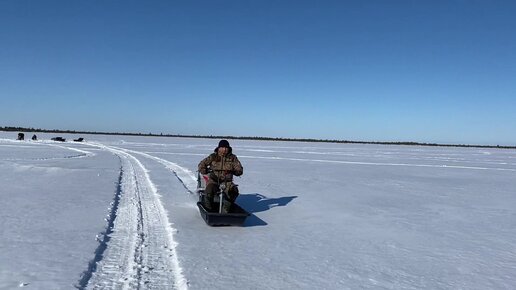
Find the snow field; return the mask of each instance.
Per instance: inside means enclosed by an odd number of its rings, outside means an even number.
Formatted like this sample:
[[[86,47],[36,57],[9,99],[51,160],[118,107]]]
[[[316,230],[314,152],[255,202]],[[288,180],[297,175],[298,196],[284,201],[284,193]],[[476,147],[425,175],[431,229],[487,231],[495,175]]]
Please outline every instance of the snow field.
[[[196,167],[200,159],[212,152],[218,140],[170,138],[155,138],[95,135],[86,137],[87,143],[23,142],[0,138],[0,176],[2,183],[0,217],[3,238],[0,245],[0,289],[69,289],[73,287],[89,289],[436,289],[511,289],[516,283],[516,198],[516,153],[510,150],[397,146],[326,144],[229,140],[244,166],[244,176],[237,179],[241,192],[237,202],[252,213],[243,228],[212,228],[205,225],[195,206]],[[37,134],[47,140],[51,135]]]

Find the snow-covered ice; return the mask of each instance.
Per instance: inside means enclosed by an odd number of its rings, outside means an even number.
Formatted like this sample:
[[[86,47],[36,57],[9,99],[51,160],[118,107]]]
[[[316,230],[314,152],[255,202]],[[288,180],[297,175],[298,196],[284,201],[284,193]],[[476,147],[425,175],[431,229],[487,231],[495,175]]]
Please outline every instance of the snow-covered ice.
[[[84,143],[48,141],[57,134],[38,134],[40,141],[15,141],[17,132],[0,132],[0,230],[0,289],[136,289],[325,289],[515,289],[516,278],[516,150],[370,145],[229,140],[244,167],[244,176],[236,179],[241,192],[237,202],[252,213],[243,227],[209,227],[202,221],[195,203],[196,170],[198,162],[213,151],[219,140],[178,138],[59,134],[69,140],[85,136]]]

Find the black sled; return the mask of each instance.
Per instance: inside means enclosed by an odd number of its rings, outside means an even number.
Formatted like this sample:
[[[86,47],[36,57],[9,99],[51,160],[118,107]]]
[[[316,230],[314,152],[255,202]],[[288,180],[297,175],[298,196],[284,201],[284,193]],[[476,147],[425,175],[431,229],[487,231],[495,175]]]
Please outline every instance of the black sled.
[[[222,206],[220,206],[220,201],[222,197],[223,200],[223,189],[220,191],[218,196],[216,196],[214,201],[217,206],[218,211],[209,211],[204,207],[202,203],[204,195],[204,191],[207,182],[209,178],[208,175],[203,175],[199,173],[198,176],[198,180],[197,191],[199,195],[199,200],[197,203],[198,208],[202,218],[203,218],[207,225],[212,226],[242,226],[247,218],[250,214],[245,210],[235,203],[233,203],[228,213],[222,213]]]
[[[250,214],[242,208],[236,204],[233,204],[229,213],[210,212],[206,210],[203,206],[201,202],[196,202],[199,209],[201,216],[208,225],[213,226],[242,226],[247,218]]]

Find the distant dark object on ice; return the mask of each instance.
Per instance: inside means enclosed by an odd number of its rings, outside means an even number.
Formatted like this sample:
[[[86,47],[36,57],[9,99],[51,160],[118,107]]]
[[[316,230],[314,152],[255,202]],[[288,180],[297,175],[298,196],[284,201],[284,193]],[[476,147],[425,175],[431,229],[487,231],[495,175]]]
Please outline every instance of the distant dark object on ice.
[[[65,142],[66,140],[65,138],[59,137],[55,137],[50,139],[53,141]]]
[[[35,134],[32,136],[32,140],[35,141],[37,140],[37,136]]]
[[[24,140],[24,133],[18,133],[17,141],[18,140]]]
[[[84,140],[84,138],[80,137],[82,138],[75,139],[72,141],[77,142],[83,142]]]

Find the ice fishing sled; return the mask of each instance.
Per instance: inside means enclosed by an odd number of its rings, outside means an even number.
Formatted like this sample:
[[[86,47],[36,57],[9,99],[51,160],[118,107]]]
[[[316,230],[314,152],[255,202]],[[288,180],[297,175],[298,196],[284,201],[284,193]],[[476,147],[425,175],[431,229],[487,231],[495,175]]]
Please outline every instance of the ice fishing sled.
[[[229,213],[210,212],[206,210],[203,206],[201,202],[196,202],[199,209],[201,216],[208,225],[213,226],[241,226],[244,224],[245,220],[250,214],[246,211],[236,204],[233,204]]]
[[[245,210],[235,203],[233,203],[228,213],[222,213],[222,207],[220,202],[224,197],[223,187],[215,197],[214,201],[217,206],[216,206],[214,211],[209,211],[204,207],[202,203],[204,196],[204,191],[207,183],[209,179],[209,176],[198,173],[198,177],[197,192],[199,195],[199,200],[197,203],[201,216],[208,225],[213,226],[242,226],[247,218],[250,214]]]

